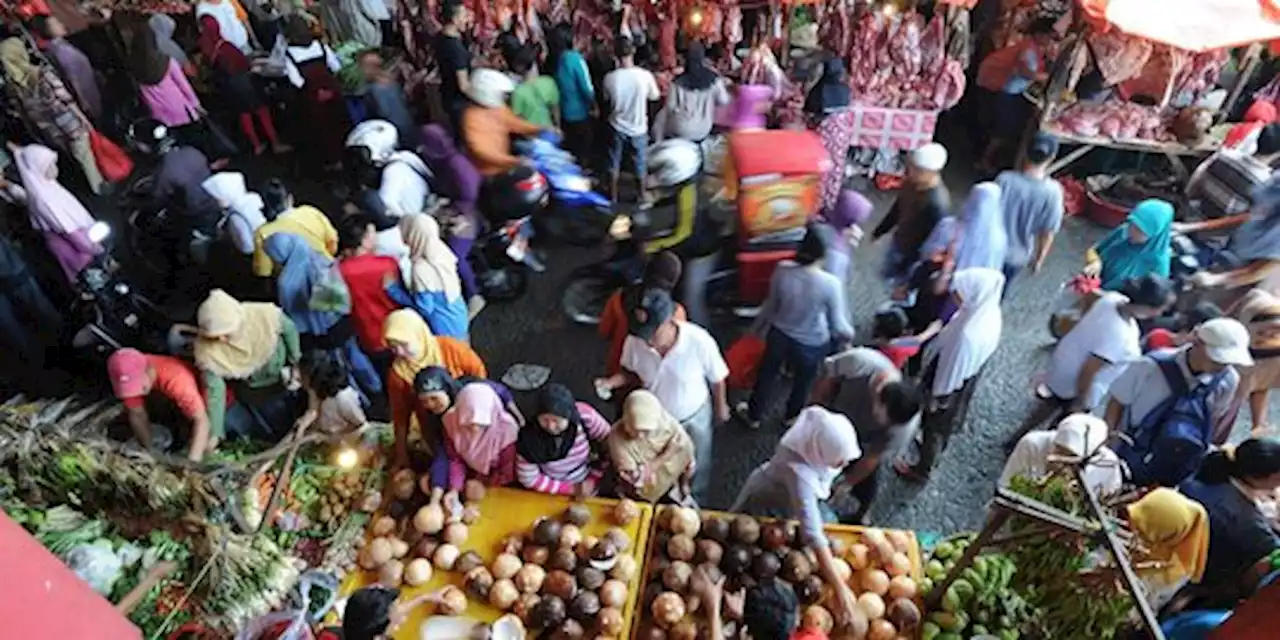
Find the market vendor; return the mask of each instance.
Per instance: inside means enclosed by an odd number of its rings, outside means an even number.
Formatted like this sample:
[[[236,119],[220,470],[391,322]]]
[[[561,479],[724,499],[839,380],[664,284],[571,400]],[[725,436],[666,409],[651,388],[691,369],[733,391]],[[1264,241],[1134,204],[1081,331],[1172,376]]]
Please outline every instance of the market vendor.
[[[193,370],[189,365],[174,357],[145,354],[131,348],[116,350],[107,360],[107,368],[115,395],[124,404],[128,422],[139,444],[148,450],[153,446],[151,416],[171,415],[171,408],[176,408],[190,424],[188,455],[189,460],[200,461],[210,446],[210,427],[204,398],[201,393]],[[158,400],[169,406],[156,406]]]
[[[292,320],[276,305],[265,303],[242,303],[220,289],[214,289],[198,308],[197,321],[199,332],[194,347],[194,359],[202,377],[212,441],[219,441],[230,424],[233,431],[271,438],[279,437],[278,428],[292,425],[296,416],[293,398],[285,387],[299,384],[297,366],[301,356],[299,333]],[[237,405],[228,410],[225,402],[231,384],[236,385]]]
[[[642,389],[631,392],[624,400],[620,420],[612,426],[607,442],[612,472],[606,481],[613,489],[603,493],[632,497],[650,502],[668,502],[678,504],[692,504],[690,488],[695,469],[694,443],[682,426],[663,406],[654,393]]]
[[[848,84],[843,58],[834,56],[827,59],[823,65],[822,76],[809,92],[804,103],[804,109],[807,115],[816,122],[847,109],[852,99],[852,91]]]
[[[418,399],[414,386],[415,376],[428,366],[441,366],[454,378],[466,375],[484,378],[488,373],[482,360],[466,343],[452,339],[433,335],[424,320],[412,309],[400,309],[388,314],[383,331],[385,340],[394,357],[386,385],[392,421],[395,433],[394,466],[400,469],[409,465],[408,438],[410,425]]]
[[[836,615],[846,619],[854,614],[856,605],[853,592],[836,574],[835,563],[823,526],[829,522],[836,522],[835,514],[824,502],[830,498],[832,485],[845,469],[862,455],[855,429],[848,418],[819,406],[811,406],[803,410],[792,427],[783,435],[772,458],[750,475],[729,511],[799,521],[805,542],[816,554],[821,575],[829,585],[839,585],[835,590]]]
[[[1171,250],[1170,245],[1175,208],[1168,202],[1157,199],[1149,199],[1141,202],[1132,209],[1124,223],[1116,227],[1086,253],[1084,274],[1100,277],[1102,290],[1116,291],[1128,280],[1152,274],[1168,278],[1170,271]]]
[[[1118,493],[1124,480],[1119,461],[1115,453],[1104,444],[1108,436],[1106,421],[1086,413],[1077,413],[1063,418],[1052,431],[1034,431],[1023,436],[1017,443],[1005,465],[997,483],[1007,488],[1014,477],[1023,475],[1037,480],[1048,475],[1052,467],[1051,456],[1059,456],[1071,460],[1087,461],[1083,470],[1086,480],[1095,492],[1101,495],[1112,495]]]
[[[941,178],[941,172],[947,163],[948,153],[945,147],[937,143],[930,143],[912,151],[908,156],[906,182],[888,213],[872,233],[873,240],[877,240],[892,232],[891,244],[886,253],[882,274],[897,291],[896,298],[906,298],[905,286],[921,256],[921,250],[937,223],[947,215],[950,205],[948,192]]]
[[[505,408],[502,398],[491,386],[482,382],[466,384],[458,393],[453,406],[442,417],[444,432],[444,449],[449,459],[448,490],[452,492],[461,491],[467,479],[477,479],[489,486],[508,486],[516,480],[517,441],[520,431],[519,421]]]
[[[1252,211],[1242,215],[1199,223],[1176,224],[1175,229],[1185,233],[1211,233],[1216,230],[1234,229],[1225,248],[1225,256],[1235,267],[1211,272],[1207,269],[1191,277],[1191,285],[1203,290],[1237,291],[1241,288],[1255,286],[1280,296],[1280,231],[1280,178],[1272,178],[1252,193]],[[1279,136],[1276,149],[1280,150]],[[1222,300],[1223,306],[1227,306],[1227,300]]]
[[[1209,516],[1204,506],[1168,488],[1157,488],[1126,507],[1123,513],[1147,552],[1145,557],[1139,559],[1143,564],[1155,562],[1160,565],[1135,570],[1145,589],[1145,597],[1153,610],[1159,610],[1186,584],[1200,582],[1205,572],[1211,529]]]
[[[589,403],[577,401],[567,387],[558,383],[550,383],[541,390],[534,421],[520,430],[517,446],[517,480],[526,488],[544,493],[557,494],[594,495],[603,472],[592,466],[592,450],[594,445],[605,440],[610,433],[610,424]]]
[[[1272,570],[1267,556],[1280,547],[1280,536],[1273,526],[1273,520],[1259,509],[1259,500],[1274,500],[1274,493],[1280,486],[1280,441],[1256,438],[1211,453],[1204,461],[1197,475],[1179,486],[1182,493],[1206,508],[1209,525],[1209,543],[1199,590],[1207,601],[1233,605],[1238,598],[1253,592],[1259,580]]]

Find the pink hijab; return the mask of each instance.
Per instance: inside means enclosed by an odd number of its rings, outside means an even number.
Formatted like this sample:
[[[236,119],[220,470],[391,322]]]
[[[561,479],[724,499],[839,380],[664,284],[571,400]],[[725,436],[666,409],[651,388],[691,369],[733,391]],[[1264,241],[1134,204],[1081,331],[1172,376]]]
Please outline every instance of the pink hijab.
[[[443,415],[444,430],[454,449],[473,471],[485,475],[491,473],[492,466],[502,452],[517,441],[519,426],[514,417],[507,412],[500,397],[487,383],[469,383],[460,390],[451,409]]]
[[[96,221],[76,197],[59,183],[56,178],[49,178],[50,170],[57,166],[57,152],[43,145],[33,144],[19,148],[15,155],[20,176],[28,198],[28,208],[34,227],[40,231],[69,235],[92,225]]]

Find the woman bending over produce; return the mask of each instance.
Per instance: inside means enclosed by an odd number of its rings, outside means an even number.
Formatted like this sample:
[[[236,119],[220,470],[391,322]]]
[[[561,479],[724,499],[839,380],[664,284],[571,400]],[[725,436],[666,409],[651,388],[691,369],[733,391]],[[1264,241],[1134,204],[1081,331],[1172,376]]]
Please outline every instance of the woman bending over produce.
[[[637,390],[629,394],[623,403],[621,420],[614,424],[607,439],[607,444],[616,478],[616,491],[605,493],[632,496],[650,502],[664,501],[679,504],[692,502],[691,483],[695,470],[693,441],[678,421],[665,410],[656,396],[647,390]]]
[[[457,377],[466,375],[484,378],[487,374],[485,366],[477,354],[465,343],[453,339],[434,336],[423,319],[414,310],[400,309],[388,315],[384,325],[384,337],[394,356],[387,384],[388,399],[395,433],[394,466],[401,469],[409,463],[408,436],[411,418],[418,406],[414,383],[417,373],[430,366],[441,366],[450,376]],[[424,414],[418,410],[420,420]]]
[[[512,414],[520,425],[524,425],[524,420],[509,389],[501,383],[468,376],[456,381],[443,367],[429,366],[415,376],[414,384],[417,400],[413,410],[419,424],[423,439],[431,448],[433,455],[429,470],[432,486],[442,487],[448,484],[449,460],[442,445],[444,430],[442,420],[443,415],[451,409],[462,387],[473,382],[487,384],[501,397],[508,412]]]
[[[477,479],[489,486],[504,486],[515,482],[516,444],[520,428],[516,418],[505,409],[502,399],[489,384],[469,383],[458,392],[454,405],[442,418],[445,433],[444,448],[449,461],[448,491],[459,492],[467,479]]]
[[[1128,506],[1125,512],[1131,527],[1141,540],[1148,553],[1143,562],[1159,562],[1160,566],[1138,570],[1138,575],[1144,585],[1147,599],[1153,610],[1158,610],[1181,588],[1189,582],[1198,583],[1204,576],[1210,539],[1209,517],[1204,506],[1168,488],[1158,488]]]
[[[571,391],[562,384],[552,383],[544,387],[540,395],[538,409],[534,423],[521,429],[517,445],[518,460],[516,469],[519,482],[526,488],[545,493],[594,495],[602,473],[597,469],[591,469],[592,444],[607,439],[611,426],[590,404],[576,401]]]
[[[837,521],[835,515],[824,501],[830,497],[832,485],[846,467],[861,457],[856,431],[847,417],[818,406],[811,406],[802,411],[794,424],[781,439],[773,457],[749,476],[730,511],[769,517],[799,520],[805,541],[816,553],[821,573],[828,584],[837,585],[836,602],[841,615],[846,619],[854,614],[856,604],[852,591],[836,574],[834,559],[823,529],[825,523]]]
[[[1170,245],[1175,210],[1170,203],[1156,199],[1148,199],[1134,207],[1123,224],[1115,228],[1096,245],[1086,253],[1084,272],[1088,275],[1099,276],[1103,290],[1117,290],[1127,280],[1150,274],[1169,277],[1171,252]]]

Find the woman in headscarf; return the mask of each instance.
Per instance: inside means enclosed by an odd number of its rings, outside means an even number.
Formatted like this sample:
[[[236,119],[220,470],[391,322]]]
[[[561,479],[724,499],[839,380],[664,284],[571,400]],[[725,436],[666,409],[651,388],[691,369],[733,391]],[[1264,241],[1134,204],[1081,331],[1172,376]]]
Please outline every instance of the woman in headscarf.
[[[512,484],[516,479],[517,440],[521,428],[516,418],[507,411],[501,398],[489,385],[480,382],[465,385],[458,393],[453,406],[443,417],[444,433],[444,449],[449,459],[449,481],[446,489],[453,492],[460,491],[467,479],[477,479],[489,486],[504,486]]]
[[[236,422],[250,413],[237,406],[232,412],[227,409],[228,386],[235,383],[238,402],[252,404],[258,413],[278,418],[291,404],[282,385],[296,385],[299,381],[298,365],[301,357],[301,348],[297,326],[278,306],[267,303],[242,303],[220,289],[214,289],[197,310],[197,323],[199,331],[194,347],[194,361],[201,374],[209,416],[211,444],[222,439],[228,422]],[[294,414],[280,420],[267,420],[267,425],[293,425]]]
[[[1100,276],[1102,290],[1116,290],[1127,280],[1149,274],[1167,277],[1170,271],[1171,251],[1170,247],[1174,210],[1170,203],[1156,199],[1147,199],[1135,206],[1124,223],[1116,227],[1086,254],[1085,274]]]
[[[863,235],[861,225],[869,219],[874,209],[873,204],[862,193],[850,188],[841,189],[835,204],[822,212],[820,223],[828,227],[836,241],[829,244],[827,254],[823,264],[824,270],[846,282],[851,278],[852,250],[860,241]]]
[[[1186,583],[1198,583],[1204,576],[1210,542],[1210,520],[1205,507],[1169,488],[1157,488],[1126,507],[1124,512],[1133,531],[1137,536],[1146,553],[1137,555],[1132,559],[1139,564],[1158,563],[1157,567],[1135,569],[1146,591],[1144,595],[1153,610],[1160,610]]]
[[[925,372],[922,378],[927,400],[922,422],[924,439],[918,464],[912,466],[900,459],[893,465],[899,473],[913,480],[922,481],[928,477],[938,456],[946,447],[952,434],[964,423],[969,405],[984,367],[998,346],[1002,330],[1002,315],[1000,305],[1004,277],[998,269],[977,268],[957,271],[951,281],[951,292],[958,309],[928,346],[924,354]]]
[[[46,51],[61,71],[75,96],[82,111],[92,119],[98,119],[102,114],[102,104],[101,93],[97,80],[97,74],[86,54],[65,38],[68,36],[67,28],[58,18],[51,16],[37,16],[33,21],[37,33],[47,39]]]
[[[130,50],[130,72],[138,87],[141,98],[154,118],[167,126],[175,128],[197,122],[204,112],[203,107],[178,59],[173,57],[160,45],[157,32],[150,29],[135,30]]]
[[[88,230],[96,221],[75,196],[58,182],[57,155],[52,149],[37,144],[17,148],[13,153],[27,198],[27,209],[33,228],[44,236],[47,247],[58,261],[69,283],[74,286],[80,273],[89,262],[103,251],[102,247],[89,239]]]
[[[409,249],[410,279],[407,286],[398,282],[391,282],[386,291],[393,301],[419,312],[435,335],[468,341],[469,321],[467,305],[463,298],[458,269],[458,259],[440,237],[439,223],[429,214],[410,214],[401,218],[399,225],[404,242]]]
[[[425,322],[414,310],[400,309],[388,314],[384,327],[384,338],[394,356],[386,386],[392,421],[395,432],[394,467],[403,468],[409,464],[408,436],[411,419],[418,404],[418,395],[414,387],[416,375],[429,366],[440,366],[452,377],[472,376],[485,379],[487,371],[481,359],[466,343],[446,337],[435,337]]]
[[[704,140],[711,132],[717,108],[728,104],[731,100],[724,81],[706,61],[703,45],[696,41],[690,43],[685,54],[684,71],[675,77],[667,94],[665,105],[655,118],[652,128],[654,141],[658,143],[669,136],[697,142]]]
[[[620,420],[613,425],[606,442],[617,490],[605,493],[637,498],[650,502],[664,501],[679,504],[692,504],[690,487],[695,470],[693,441],[678,421],[665,410],[656,396],[643,389],[631,392],[624,401]]]
[[[843,60],[834,56],[824,61],[822,76],[816,85],[809,91],[804,104],[804,111],[814,120],[819,122],[829,116],[847,109],[852,99],[852,92],[846,80],[846,72]]]
[[[173,39],[177,28],[177,23],[170,15],[158,13],[151,16],[148,20],[148,25],[151,31],[155,34],[157,50],[179,64],[185,75],[190,76],[196,75],[197,71],[195,66],[191,61],[185,50]]]
[[[202,183],[203,189],[217,200],[229,214],[227,221],[230,237],[237,251],[247,256],[251,256],[255,250],[254,235],[257,229],[267,222],[264,212],[264,202],[260,195],[247,189],[244,174],[237,172],[221,172],[213,175]]]
[[[431,456],[430,475],[432,486],[443,487],[448,484],[449,460],[442,445],[443,431],[442,416],[453,407],[459,392],[465,385],[478,382],[489,385],[502,400],[507,411],[523,426],[525,421],[510,390],[500,382],[482,379],[474,376],[463,376],[456,379],[444,367],[429,366],[418,372],[413,382],[416,401],[412,409],[420,428],[423,442],[427,444]]]
[[[91,189],[95,194],[100,192],[105,181],[98,168],[90,143],[91,123],[78,106],[75,98],[52,69],[32,62],[24,42],[18,38],[8,38],[0,42],[0,64],[4,71],[4,84],[29,128],[46,147],[71,154],[80,165]]]
[[[437,123],[421,127],[422,144],[420,152],[432,174],[431,188],[450,201],[452,208],[457,214],[448,225],[447,244],[457,258],[457,269],[462,288],[462,293],[466,297],[469,316],[474,317],[484,308],[485,302],[476,283],[474,271],[467,257],[470,253],[481,224],[476,208],[481,181],[480,175],[469,159],[459,151],[445,128]]]
[[[1261,289],[1253,289],[1240,301],[1240,307],[1234,316],[1248,329],[1250,336],[1250,352],[1255,363],[1249,367],[1237,367],[1241,375],[1241,380],[1237,388],[1233,414],[1239,410],[1247,399],[1251,412],[1252,429],[1256,433],[1265,432],[1269,427],[1269,394],[1271,389],[1280,387],[1280,299]],[[1234,418],[1225,424],[1235,424]]]
[[[215,21],[223,38],[243,54],[247,55],[253,52],[253,32],[249,29],[248,14],[238,0],[201,0],[195,6],[195,17],[203,26],[206,17]]]
[[[604,441],[610,433],[610,424],[588,403],[576,401],[571,391],[562,384],[550,383],[541,390],[534,422],[521,429],[517,445],[518,456],[516,469],[517,479],[525,488],[544,493],[567,495],[594,495],[603,473],[591,465],[593,444]]]
[[[945,219],[936,226],[932,235],[944,246],[943,250],[954,263],[954,270],[977,268],[1002,269],[1007,249],[1007,239],[1001,206],[1001,189],[995,182],[983,182],[974,186],[964,203],[958,217]],[[922,253],[930,253],[930,248],[936,248],[935,239],[930,239]]]
[[[266,145],[259,136],[254,122],[255,116],[274,153],[285,153],[290,148],[280,142],[272,115],[255,84],[251,72],[251,63],[240,48],[226,38],[218,19],[211,15],[204,15],[199,20],[200,33],[197,45],[206,62],[210,66],[219,95],[238,116],[238,121],[242,131],[251,144],[254,154],[259,156],[266,151]]]
[[[862,453],[854,427],[847,417],[818,406],[811,406],[804,409],[779,442],[772,458],[749,476],[730,511],[768,517],[799,521],[804,542],[817,556],[818,571],[828,584],[837,585],[835,602],[844,615],[853,615],[855,603],[854,594],[836,574],[833,554],[823,528],[827,522],[836,522],[835,514],[824,502],[830,498],[832,487],[845,468],[861,457]]]
[[[299,105],[310,134],[307,138],[312,151],[325,167],[339,167],[347,135],[351,127],[340,84],[334,74],[342,67],[336,54],[326,45],[315,39],[307,22],[297,13],[286,18],[284,33],[287,42],[286,55],[286,72],[291,84],[300,91]]]
[[[650,257],[640,282],[629,288],[618,290],[606,301],[597,327],[599,336],[609,342],[606,370],[609,375],[617,374],[621,369],[620,362],[623,344],[630,333],[627,309],[632,308],[638,303],[643,292],[651,288],[657,288],[672,293],[680,282],[683,268],[680,258],[673,251],[665,250]],[[679,321],[688,321],[684,306],[677,303],[673,318]]]
[[[998,481],[999,486],[1008,486],[1013,477],[1023,475],[1037,479],[1048,475],[1052,467],[1049,456],[1060,456],[1086,461],[1084,476],[1098,495],[1111,495],[1119,492],[1124,481],[1119,460],[1115,453],[1104,444],[1108,436],[1108,428],[1106,422],[1099,418],[1086,413],[1078,413],[1069,416],[1060,421],[1055,429],[1050,431],[1034,431],[1023,436],[1018,442],[1006,463]]]
[[[1245,112],[1240,123],[1232,126],[1223,142],[1223,148],[1238,151],[1246,155],[1252,155],[1256,152],[1258,135],[1264,127],[1277,121],[1278,117],[1277,109],[1273,103],[1263,100],[1256,100]]]

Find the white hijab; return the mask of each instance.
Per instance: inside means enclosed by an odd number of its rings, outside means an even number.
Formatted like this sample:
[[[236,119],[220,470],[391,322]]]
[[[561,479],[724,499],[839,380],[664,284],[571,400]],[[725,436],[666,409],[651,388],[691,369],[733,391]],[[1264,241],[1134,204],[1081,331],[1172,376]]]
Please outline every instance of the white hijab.
[[[202,188],[230,211],[233,218],[238,218],[245,232],[238,237],[232,237],[241,253],[250,253],[254,250],[253,233],[267,221],[263,213],[264,203],[259,194],[247,190],[244,174],[237,172],[218,172],[202,182]]]
[[[217,21],[221,37],[246,54],[252,53],[252,46],[247,28],[240,18],[231,0],[222,0],[216,4],[207,0],[197,3],[195,10],[196,20],[208,14]]]
[[[1043,477],[1049,470],[1049,457],[1058,446],[1077,458],[1091,458],[1085,469],[1086,481],[1100,494],[1107,495],[1119,491],[1123,480],[1117,455],[1103,444],[1108,436],[1108,426],[1104,420],[1086,413],[1077,413],[1064,418],[1053,431],[1036,431],[1028,434],[1020,440],[1006,463],[999,480],[1000,486],[1007,486],[1013,477],[1020,475],[1036,478]]]
[[[959,295],[961,300],[959,309],[928,347],[925,356],[926,367],[936,359],[936,365],[932,393],[937,399],[960,390],[966,382],[978,373],[998,347],[1002,329],[1002,318],[1000,303],[1005,278],[1000,271],[987,268],[972,268],[957,271],[952,278],[951,290]]]
[[[787,449],[799,456],[803,462],[792,462],[790,467],[802,481],[811,488],[820,500],[830,497],[831,486],[846,464],[860,457],[862,453],[854,426],[844,415],[832,412],[820,406],[811,406],[801,411],[794,424],[784,435],[779,443],[779,447]]]

